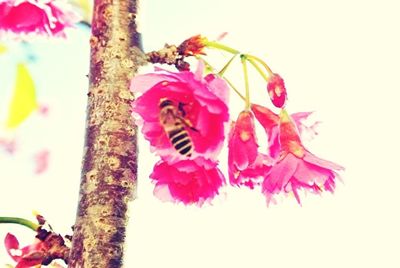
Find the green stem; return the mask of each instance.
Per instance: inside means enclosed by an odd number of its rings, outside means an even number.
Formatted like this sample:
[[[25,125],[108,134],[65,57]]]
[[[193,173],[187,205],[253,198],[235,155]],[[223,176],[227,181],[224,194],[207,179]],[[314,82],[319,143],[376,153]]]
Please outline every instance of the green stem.
[[[21,218],[15,217],[0,217],[0,225],[1,223],[18,224],[24,226],[33,230],[33,231],[37,231],[39,227],[39,225],[29,220]]]
[[[247,59],[246,55],[241,54],[241,60],[243,68],[245,85],[245,109],[248,110],[249,110],[251,105],[250,102],[250,96],[249,83],[247,67]]]
[[[246,54],[247,59],[255,60],[256,61],[263,65],[264,67],[267,71],[270,76],[272,76],[274,74],[269,66],[261,59],[255,56]]]
[[[218,74],[221,78],[225,72],[230,65],[233,61],[234,59],[238,54],[235,54],[227,63],[218,73]]]
[[[245,101],[246,101],[246,99],[237,89],[226,77],[223,77],[223,78],[235,92],[237,94],[238,94],[239,97]]]
[[[258,72],[264,79],[267,82],[269,82],[269,78],[263,71],[257,63],[251,58],[247,58],[247,60]]]
[[[219,74],[216,74],[219,76],[224,79],[235,92],[235,93],[239,95],[238,96],[244,100],[246,100],[245,98],[237,89],[227,78]],[[206,67],[212,69],[210,70],[214,70],[216,69],[212,67],[207,61],[200,57],[197,57],[197,59],[200,59],[205,63]],[[232,57],[231,61],[233,59]],[[221,69],[220,73],[222,71]]]
[[[208,39],[205,43],[206,46],[209,47],[215,48],[221,50],[234,54],[238,54],[241,52],[237,50],[225,45],[219,43],[214,41],[208,41]]]

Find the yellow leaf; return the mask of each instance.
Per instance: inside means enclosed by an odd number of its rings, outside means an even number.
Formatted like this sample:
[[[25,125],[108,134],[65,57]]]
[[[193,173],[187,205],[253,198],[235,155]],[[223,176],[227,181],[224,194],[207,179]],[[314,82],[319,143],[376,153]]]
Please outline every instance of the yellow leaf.
[[[38,104],[36,99],[35,88],[33,80],[27,68],[24,64],[18,64],[17,69],[16,82],[13,95],[9,109],[9,113],[6,125],[9,128],[15,128],[19,126],[32,112],[38,108]]]
[[[0,45],[0,54],[1,54],[7,51],[7,50],[6,46],[5,46],[1,44]]]

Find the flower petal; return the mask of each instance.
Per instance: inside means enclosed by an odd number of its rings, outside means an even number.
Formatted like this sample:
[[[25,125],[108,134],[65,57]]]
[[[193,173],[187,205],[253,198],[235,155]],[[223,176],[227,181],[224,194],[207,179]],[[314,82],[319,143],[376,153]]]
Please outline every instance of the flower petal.
[[[324,160],[320,158],[317,157],[311,153],[307,151],[305,154],[306,155],[302,158],[307,162],[313,164],[326,169],[334,170],[341,171],[339,170],[344,170],[344,167],[341,166],[330,161]]]
[[[206,201],[211,199],[218,194],[218,190],[224,183],[224,178],[221,172],[209,160],[205,166],[201,166],[198,162],[190,160],[184,160],[171,165],[163,161],[159,161],[154,168],[153,172],[150,176],[156,183],[154,194],[162,200],[167,201],[171,201],[172,200],[181,202],[186,205],[196,203],[200,205]],[[205,161],[204,159],[200,161]]]
[[[14,250],[19,250],[19,244],[18,240],[15,236],[10,233],[7,233],[4,242],[7,252],[12,259],[17,262],[21,259],[21,258],[20,254],[19,256],[14,254],[13,253]]]
[[[271,169],[269,174],[266,177],[263,183],[263,192],[274,193],[279,193],[282,189],[289,181],[293,176],[298,166],[300,160],[293,155],[289,153],[283,160],[274,165]]]

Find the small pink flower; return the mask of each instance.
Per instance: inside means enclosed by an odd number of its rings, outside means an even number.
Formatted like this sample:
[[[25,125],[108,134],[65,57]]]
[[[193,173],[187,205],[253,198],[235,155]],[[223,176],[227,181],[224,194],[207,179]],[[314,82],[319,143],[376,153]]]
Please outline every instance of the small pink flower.
[[[245,185],[252,189],[256,185],[260,183],[269,170],[271,162],[268,156],[260,154],[258,151],[258,146],[255,132],[254,117],[250,111],[242,111],[239,115],[237,121],[232,123],[228,144],[228,170],[230,182],[233,185]]]
[[[279,108],[283,107],[285,104],[287,97],[287,92],[285,87],[284,80],[277,74],[273,74],[270,78],[270,79],[267,85],[267,89],[271,100],[274,105]]]
[[[298,132],[295,125],[286,111],[282,110],[280,117],[279,137],[280,147],[280,153],[279,158],[270,171],[263,182],[262,189],[267,198],[267,202],[271,202],[272,196],[281,192],[287,193],[292,192],[300,205],[300,198],[298,193],[298,189],[305,189],[315,193],[319,193],[323,190],[333,192],[335,185],[335,180],[338,176],[337,171],[343,170],[343,167],[328,161],[318,158],[305,149],[301,142]]]
[[[54,36],[64,36],[64,29],[71,26],[78,21],[78,17],[76,14],[66,2],[62,0],[0,0],[0,31],[5,31],[17,34],[28,34],[32,33],[37,34],[42,34]]]
[[[22,248],[19,247],[19,243],[16,237],[9,233],[6,236],[4,241],[6,249],[11,258],[17,263],[16,268],[27,268],[32,267],[36,265],[40,265],[44,258],[43,252],[46,251],[45,246],[43,242],[37,239],[37,242],[31,245],[26,246]]]
[[[200,205],[210,200],[219,193],[218,190],[225,182],[224,176],[217,167],[215,162],[200,157],[193,160],[184,160],[170,164],[161,160],[156,165],[150,177],[153,179],[156,185],[155,187],[154,194],[160,199],[164,201],[180,201],[186,205],[195,203]]]
[[[131,83],[131,90],[136,93],[143,93],[132,104],[134,114],[140,116],[139,124],[141,122],[143,135],[150,143],[153,149],[165,161],[171,162],[187,159],[189,155],[180,154],[174,145],[173,136],[173,123],[180,125],[176,129],[183,129],[193,148],[193,153],[189,156],[193,159],[199,155],[208,159],[215,159],[222,146],[225,134],[225,123],[229,120],[227,101],[228,86],[221,79],[214,76],[201,77],[200,72],[193,73],[188,71],[175,73],[158,69],[156,73],[147,74],[136,76]],[[161,115],[162,103],[168,99],[168,105],[174,112],[168,111],[166,119],[165,114]]]

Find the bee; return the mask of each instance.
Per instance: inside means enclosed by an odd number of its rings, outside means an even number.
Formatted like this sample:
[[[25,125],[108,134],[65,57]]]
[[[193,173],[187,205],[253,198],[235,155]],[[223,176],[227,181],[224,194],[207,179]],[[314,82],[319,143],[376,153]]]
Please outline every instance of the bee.
[[[186,114],[185,110],[183,109],[184,103],[180,102],[176,105],[172,100],[165,98],[161,98],[159,103],[160,113],[159,117],[160,123],[163,127],[171,143],[178,153],[184,156],[189,157],[191,156],[194,148],[192,140],[190,136],[187,128],[197,131],[192,125],[191,122],[184,118]]]

